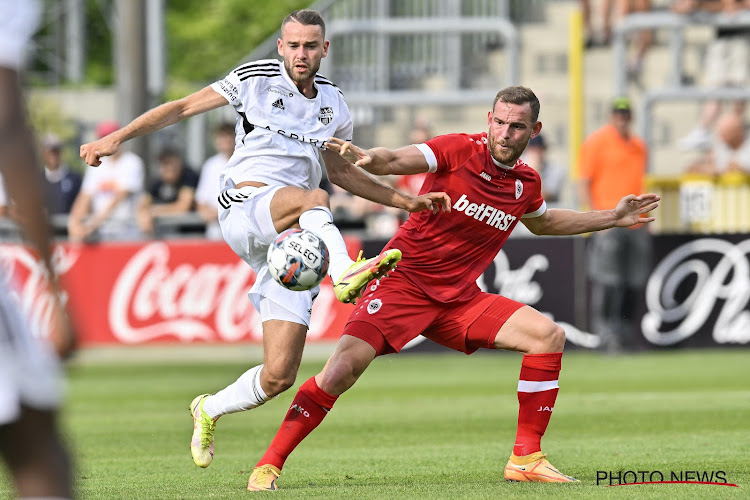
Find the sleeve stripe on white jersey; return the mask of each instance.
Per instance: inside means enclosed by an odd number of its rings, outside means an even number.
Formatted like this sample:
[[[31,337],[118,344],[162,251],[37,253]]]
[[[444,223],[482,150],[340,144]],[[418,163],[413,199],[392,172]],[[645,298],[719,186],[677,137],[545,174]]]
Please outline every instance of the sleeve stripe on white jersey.
[[[241,82],[249,78],[254,77],[264,76],[265,77],[280,77],[282,73],[278,72],[256,72],[252,73],[248,73],[243,75],[238,75]]]
[[[244,70],[234,72],[239,76],[243,76],[250,73],[280,73],[280,70],[277,68],[252,68]]]
[[[432,150],[427,144],[422,143],[413,145],[424,155],[429,167],[428,172],[432,173],[436,172],[437,168],[437,158]]]
[[[271,62],[267,63],[250,63],[239,67],[234,70],[238,73],[240,72],[253,69],[266,68],[264,69],[273,68],[278,68],[279,66],[278,62]]]
[[[524,214],[521,218],[523,219],[528,218],[532,218],[540,216],[547,210],[546,201],[543,201],[543,202],[539,208],[533,212]]]
[[[333,87],[343,96],[343,92],[334,84],[326,81],[323,81],[315,80],[315,83],[321,85],[329,85]]]

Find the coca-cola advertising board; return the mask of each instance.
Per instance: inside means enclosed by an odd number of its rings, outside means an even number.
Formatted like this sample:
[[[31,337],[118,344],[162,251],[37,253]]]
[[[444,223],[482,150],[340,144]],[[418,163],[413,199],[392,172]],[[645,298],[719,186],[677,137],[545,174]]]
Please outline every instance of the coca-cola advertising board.
[[[261,342],[262,336],[260,321],[246,294],[254,282],[254,272],[222,242],[176,240],[118,244],[83,245],[61,244],[55,250],[54,263],[66,293],[66,300],[77,328],[80,345],[117,344],[223,342]],[[745,235],[700,237],[667,235],[654,237],[654,264],[644,293],[633,307],[640,328],[639,343],[645,348],[726,346],[750,345],[750,239]],[[582,238],[511,238],[478,282],[481,288],[532,305],[564,327],[570,346],[596,349],[601,337],[587,330],[587,293],[584,269],[587,241]],[[18,305],[30,318],[40,332],[48,314],[49,298],[44,296],[44,272],[33,254],[22,245],[0,245],[2,275],[15,277]],[[338,302],[327,278],[314,305],[308,341],[337,341],[353,307]],[[364,241],[365,254],[374,255],[382,249],[385,240]],[[440,348],[420,337],[410,345],[417,350]],[[350,255],[356,255],[364,243],[355,238],[347,239]]]
[[[134,243],[87,245],[60,244],[55,248],[54,264],[66,294],[66,301],[82,347],[101,344],[141,344],[149,342],[261,342],[262,336],[261,320],[246,295],[254,282],[255,275],[251,268],[237,257],[224,242],[173,240]],[[44,272],[34,256],[24,245],[0,245],[0,262],[5,276],[12,276],[16,284],[16,296],[22,309],[36,326],[44,325],[48,301],[43,294]],[[336,341],[342,331],[353,306],[336,301],[330,280],[326,279],[314,304],[308,341]],[[346,238],[350,254],[356,255],[361,247],[359,240]]]

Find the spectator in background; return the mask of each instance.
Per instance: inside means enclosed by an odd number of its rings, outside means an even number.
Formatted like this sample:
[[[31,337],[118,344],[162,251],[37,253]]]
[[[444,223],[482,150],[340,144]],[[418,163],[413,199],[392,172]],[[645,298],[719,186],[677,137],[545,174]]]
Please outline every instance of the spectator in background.
[[[716,28],[715,39],[708,45],[702,74],[705,75],[704,85],[709,88],[746,88],[750,82],[750,27],[725,25]],[[721,112],[720,101],[707,101],[702,108],[699,125],[680,141],[680,147],[684,150],[693,150],[708,151],[712,146],[712,130]],[[676,13],[689,14],[701,11],[715,13],[723,13],[729,18],[741,10],[750,9],[750,0],[676,0],[671,7]],[[733,111],[740,119],[745,116],[745,101],[737,101],[732,104]]]
[[[102,158],[102,164],[97,167],[88,167],[85,173],[81,189],[73,205],[69,219],[68,230],[70,239],[75,242],[90,241],[96,238],[116,240],[136,239],[141,236],[137,226],[135,216],[138,198],[143,191],[145,168],[141,158],[129,151],[118,150],[116,154]],[[97,138],[101,138],[119,129],[118,122],[101,122],[96,129]]]
[[[235,149],[235,126],[227,121],[218,125],[214,131],[214,146],[216,150],[216,154],[207,159],[201,169],[199,181],[195,193],[196,208],[201,217],[206,221],[206,238],[214,240],[222,240],[222,236],[218,221],[218,212],[219,208],[218,199],[220,192],[220,182],[219,178],[221,171],[228,162]]]
[[[550,160],[547,156],[547,146],[544,137],[541,135],[531,138],[523,154],[522,159],[525,163],[538,172],[541,178],[543,195],[548,204],[558,204],[561,200],[567,175],[566,170],[560,165]]]
[[[47,134],[44,138],[42,144],[42,156],[45,176],[44,189],[45,196],[50,214],[68,214],[71,210],[74,202],[80,190],[82,182],[81,175],[73,171],[62,161],[63,143],[55,134]]]
[[[195,192],[198,181],[198,175],[191,169],[185,166],[183,158],[177,150],[170,148],[165,148],[159,155],[158,159],[159,167],[157,179],[141,197],[138,206],[138,223],[142,232],[148,235],[154,235],[154,218],[159,217],[166,217],[185,214],[192,210]]]
[[[718,175],[728,172],[737,171],[750,174],[750,141],[747,136],[745,122],[735,113],[726,113],[719,118],[711,147],[702,158],[687,170],[691,173],[697,173],[711,175]]]
[[[648,276],[652,251],[650,235],[644,225],[637,225],[627,228],[613,228],[593,234],[589,246],[588,270],[592,285],[591,308],[591,329],[602,336],[603,347],[609,352],[619,352],[621,348],[633,346],[638,326],[633,317],[634,298],[643,291]],[[643,192],[647,161],[647,148],[644,142],[631,132],[632,114],[630,101],[625,97],[614,99],[609,123],[593,133],[584,141],[580,153],[580,199],[583,205],[594,210],[601,210],[610,207],[625,195]]]
[[[651,0],[602,0],[599,4],[602,23],[602,32],[600,37],[595,36],[592,24],[592,9],[590,0],[579,0],[583,16],[584,26],[584,44],[587,49],[598,46],[609,46],[612,38],[612,31],[613,9],[615,13],[614,19],[619,20],[632,13],[639,12],[647,12],[651,10]],[[652,43],[653,35],[650,30],[642,30],[635,34],[635,44],[634,53],[628,63],[627,73],[630,80],[638,83],[645,55]]]

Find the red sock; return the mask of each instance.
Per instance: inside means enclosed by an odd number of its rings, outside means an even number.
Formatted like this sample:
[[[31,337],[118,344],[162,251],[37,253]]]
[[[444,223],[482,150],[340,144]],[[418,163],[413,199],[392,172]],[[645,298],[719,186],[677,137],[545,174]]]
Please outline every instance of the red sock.
[[[280,428],[263,457],[259,461],[257,466],[271,464],[281,469],[289,455],[303,439],[319,425],[338,397],[328,394],[317,386],[315,378],[311,377],[300,387]]]
[[[517,456],[522,456],[541,451],[541,439],[545,432],[551,417],[558,391],[558,380],[561,367],[561,359],[563,352],[557,353],[527,354],[523,357],[518,388],[519,411],[517,433],[513,454]]]

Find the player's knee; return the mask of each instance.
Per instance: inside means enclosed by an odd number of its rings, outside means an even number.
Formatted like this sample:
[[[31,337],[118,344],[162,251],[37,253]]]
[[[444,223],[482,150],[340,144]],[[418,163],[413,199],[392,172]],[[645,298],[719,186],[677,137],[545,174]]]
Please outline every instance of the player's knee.
[[[528,348],[525,352],[531,354],[541,353],[562,352],[565,342],[565,332],[563,328],[550,320],[541,324],[536,326],[530,336],[530,342],[527,344]]]
[[[329,195],[325,190],[317,188],[309,192],[305,198],[304,206],[302,208],[302,212],[306,211],[315,207],[329,207]]]
[[[551,322],[551,324],[544,336],[544,341],[547,352],[560,352],[564,349],[566,335],[564,329],[556,323]]]
[[[330,394],[339,395],[349,389],[356,381],[363,371],[357,367],[353,360],[344,357],[340,357],[327,366],[322,374],[321,389]]]
[[[262,374],[263,382],[262,386],[268,397],[273,397],[285,391],[294,385],[296,378],[296,370],[290,370],[280,369],[274,370],[273,368],[269,369],[267,365],[265,365]]]

